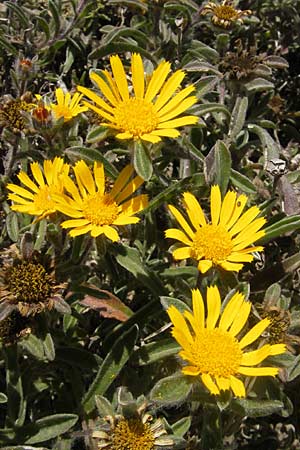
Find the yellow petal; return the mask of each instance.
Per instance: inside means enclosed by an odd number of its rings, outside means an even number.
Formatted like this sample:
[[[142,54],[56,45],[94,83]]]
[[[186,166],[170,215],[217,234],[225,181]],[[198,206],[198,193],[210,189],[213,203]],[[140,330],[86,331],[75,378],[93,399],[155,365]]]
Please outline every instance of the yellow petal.
[[[231,376],[230,379],[230,385],[233,392],[236,397],[245,397],[246,395],[245,387],[242,381],[235,377],[236,376]]]
[[[123,101],[125,101],[129,99],[129,94],[128,85],[124,68],[119,56],[115,55],[114,55],[110,57],[110,62],[115,82],[118,88],[120,94]]]
[[[210,207],[211,211],[211,220],[213,225],[218,225],[221,209],[221,205],[222,201],[221,200],[221,194],[220,189],[218,185],[214,185],[211,189]]]
[[[180,85],[183,80],[185,76],[184,72],[180,70],[177,70],[176,72],[171,75],[164,85],[157,100],[154,105],[154,107],[155,111],[159,111],[168,101]]]
[[[227,192],[222,203],[221,211],[220,216],[220,225],[221,225],[226,229],[227,229],[227,225],[231,218],[233,214],[234,208],[235,210],[236,200],[236,193],[232,191],[228,191],[230,192]]]
[[[40,187],[43,187],[45,184],[43,175],[38,163],[36,162],[30,163],[31,171],[36,181]]]
[[[192,366],[184,366],[182,369],[182,373],[189,376],[198,376],[200,373],[200,369],[196,367]]]
[[[197,97],[193,96],[188,97],[181,101],[177,105],[177,96],[175,96],[159,113],[159,120],[160,124],[166,122],[171,121],[171,120],[176,118],[177,117],[197,102]],[[178,95],[178,97],[182,97],[181,93],[185,91],[181,91]],[[194,116],[195,124],[198,119],[196,116]],[[175,126],[179,126],[181,125],[177,125]]]
[[[87,98],[91,100],[102,109],[106,112],[111,113],[109,114],[113,115],[114,111],[113,107],[112,107],[107,103],[98,95],[90,89],[86,88],[82,86],[77,86],[78,91],[85,95]],[[88,107],[90,107],[90,104],[86,102],[82,102]]]
[[[114,199],[115,197],[120,192],[121,192],[128,182],[134,171],[134,169],[132,165],[126,165],[119,174],[115,182],[113,187],[110,192],[110,194]]]
[[[219,395],[220,393],[219,389],[218,388],[214,382],[209,374],[202,374],[201,377],[203,383],[210,392],[211,394],[215,395]]]
[[[148,196],[146,195],[139,195],[129,200],[121,205],[121,209],[122,213],[128,216],[135,214],[147,207],[148,203]]]
[[[69,235],[72,237],[75,237],[81,235],[86,234],[90,232],[92,228],[92,226],[93,225],[89,224],[88,225],[80,227],[78,227],[69,231]]]
[[[169,316],[171,321],[176,329],[179,329],[181,333],[183,333],[185,337],[190,344],[193,344],[193,339],[190,332],[182,313],[179,312],[175,306],[172,305],[168,308],[167,313]]]
[[[95,195],[96,191],[95,187],[95,183],[90,169],[87,165],[83,160],[76,162],[75,169],[73,170],[75,170],[77,181],[79,177],[81,182],[84,187],[89,193],[91,195]]]
[[[19,179],[26,187],[30,188],[33,192],[37,193],[39,192],[39,188],[36,185],[29,177],[25,172],[21,171],[17,176]]]
[[[230,219],[228,223],[227,224],[227,230],[231,230],[229,229],[234,225],[241,215],[244,208],[247,202],[248,197],[244,195],[240,195],[236,200],[234,210]]]
[[[266,219],[264,218],[260,218],[255,220],[250,224],[234,238],[233,239],[232,241],[234,245],[234,248],[239,244],[247,241],[266,223]]]
[[[30,192],[22,187],[19,186],[14,184],[9,183],[6,187],[7,187],[7,189],[19,195],[28,199],[33,200],[35,196],[35,195]]]
[[[213,266],[212,261],[208,260],[200,260],[198,264],[198,269],[201,273],[205,273]]]
[[[165,137],[176,138],[180,136],[180,132],[177,130],[173,128],[166,128],[168,129],[163,129],[153,130],[151,133],[152,136],[161,136]]]
[[[226,391],[230,389],[230,379],[228,378],[218,376],[217,378],[216,376],[216,382],[218,387],[220,391]]]
[[[192,289],[192,293],[193,311],[197,325],[197,326],[201,331],[204,327],[205,316],[204,309],[204,304],[202,296],[199,290],[200,289]]]
[[[169,229],[165,231],[165,237],[168,238],[175,239],[187,245],[187,246],[191,246],[192,244],[192,242],[186,235],[183,231],[176,229],[172,228],[174,229]]]
[[[173,254],[174,259],[179,260],[187,259],[191,257],[191,255],[192,251],[190,247],[182,247],[174,250],[172,254]]]
[[[271,376],[273,377],[278,374],[279,369],[278,368],[268,367],[240,367],[239,369],[239,373],[248,376]]]
[[[249,254],[245,254],[237,252],[233,252],[235,253],[231,253],[227,258],[228,261],[233,262],[252,262],[253,260],[253,255]]]
[[[197,231],[200,228],[199,225],[204,226],[207,224],[203,211],[199,203],[194,195],[188,192],[183,193],[183,197],[186,208],[187,213],[190,219],[192,224]]]
[[[113,106],[117,106],[119,102],[118,101],[115,96],[110,87],[103,79],[103,78],[96,73],[91,71],[90,75],[90,79],[94,81],[98,86],[100,90],[107,99]]]
[[[206,328],[211,330],[215,328],[216,323],[220,315],[221,305],[221,300],[219,291],[217,287],[218,286],[209,286],[207,289],[207,311],[208,309],[206,324]]]
[[[136,99],[142,99],[144,96],[144,69],[142,59],[140,55],[141,54],[133,53],[132,55],[131,64],[132,78],[132,82],[135,94]]]
[[[190,115],[189,116],[185,116],[178,118],[173,119],[168,121],[159,123],[157,127],[158,129],[167,128],[175,128],[183,126],[196,124],[198,121],[198,117]]]
[[[116,229],[110,226],[106,225],[103,226],[103,231],[107,238],[108,238],[114,242],[118,241],[120,238],[118,233]]]
[[[95,161],[94,164],[94,175],[95,181],[97,188],[99,194],[103,195],[105,191],[105,177],[104,168],[103,164]]]
[[[136,176],[134,179],[130,180],[126,187],[120,192],[115,197],[116,200],[118,204],[120,204],[130,196],[143,184],[144,180],[140,176]]]
[[[221,329],[225,331],[228,330],[228,329],[233,322],[235,318],[238,314],[241,307],[244,301],[244,296],[241,292],[236,292],[229,301],[225,307],[220,320],[219,327]]]
[[[140,136],[141,140],[143,140],[147,142],[149,142],[153,144],[159,143],[161,140],[161,138],[160,137],[155,135],[154,132],[150,132],[152,133],[146,133]]]
[[[238,315],[237,313],[232,324],[229,330],[229,333],[233,336],[235,336],[242,330],[246,323],[248,319],[251,309],[251,302],[249,301],[244,301],[238,310]]]
[[[243,264],[241,264],[225,261],[223,261],[218,264],[225,270],[228,271],[234,271],[238,272],[239,271],[243,268]]]
[[[257,206],[253,206],[242,215],[235,224],[230,230],[229,232],[232,237],[241,231],[255,219],[260,212],[259,208]]]
[[[172,205],[168,205],[168,207],[170,211],[175,218],[179,224],[190,238],[192,241],[194,238],[195,234],[187,222],[184,218],[182,214],[173,206]]]
[[[72,219],[63,222],[63,228],[74,228],[81,227],[90,223],[90,221],[86,219]]]
[[[159,64],[159,65],[154,71],[152,75],[148,86],[146,91],[145,98],[146,101],[151,102],[153,99],[157,94],[161,88],[165,81],[170,70],[170,66],[171,66],[169,62],[163,62]]]
[[[270,324],[270,320],[266,318],[262,320],[258,323],[251,329],[250,329],[244,337],[240,340],[239,345],[240,349],[242,349],[252,343],[261,336],[261,335],[269,325]]]

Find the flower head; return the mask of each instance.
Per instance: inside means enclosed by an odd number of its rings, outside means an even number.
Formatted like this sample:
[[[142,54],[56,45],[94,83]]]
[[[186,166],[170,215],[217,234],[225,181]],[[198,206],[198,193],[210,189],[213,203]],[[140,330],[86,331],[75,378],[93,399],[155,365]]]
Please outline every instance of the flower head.
[[[49,108],[53,113],[55,119],[58,120],[62,118],[64,122],[70,121],[74,117],[75,117],[79,114],[88,110],[86,106],[81,105],[82,96],[77,91],[72,97],[69,91],[65,95],[62,88],[58,88],[55,92],[56,98],[57,103],[50,103]]]
[[[77,184],[68,176],[64,176],[64,185],[66,190],[69,195],[56,195],[56,207],[60,211],[73,219],[65,221],[60,225],[64,228],[72,228],[69,234],[73,237],[91,232],[91,237],[96,237],[103,234],[113,241],[117,241],[119,237],[118,233],[113,226],[132,224],[137,223],[140,219],[133,216],[146,207],[148,202],[147,195],[140,195],[133,198],[129,197],[140,187],[143,182],[142,178],[138,176],[130,180],[133,173],[133,167],[129,165],[122,170],[114,184],[110,192],[106,192],[104,168],[102,163],[94,162],[93,173],[82,159],[75,164],[74,171]]]
[[[32,241],[31,240],[22,247],[27,249],[21,254],[16,248],[9,248],[8,251],[2,251],[1,257],[2,261],[0,272],[0,300],[3,310],[5,307],[8,311],[15,310],[25,317],[39,313],[45,310],[50,310],[56,306],[55,303],[60,302],[62,289],[65,288],[65,284],[58,284],[55,277],[54,265],[54,261],[48,257],[42,255],[34,250]],[[26,233],[25,240],[28,240]]]
[[[222,28],[228,29],[232,26],[234,22],[242,21],[243,16],[247,16],[253,13],[249,10],[243,10],[245,11],[235,9],[232,5],[232,0],[223,0],[221,5],[219,5],[212,2],[209,2],[201,9],[201,15],[212,14],[211,20],[213,24]]]
[[[61,178],[62,174],[67,174],[69,170],[69,165],[64,163],[62,158],[56,157],[53,161],[49,160],[44,160],[42,171],[38,163],[34,162],[30,164],[31,170],[34,180],[33,182],[26,173],[27,172],[21,171],[17,176],[18,178],[25,187],[23,187],[10,183],[7,185],[7,189],[13,192],[8,195],[8,198],[15,203],[11,206],[12,210],[37,216],[39,221],[40,220],[56,211],[56,207],[53,198],[53,194],[61,193],[63,190],[63,186]]]
[[[25,114],[33,109],[36,105],[30,102],[28,96],[24,96],[21,98],[13,99],[11,98],[4,102],[0,107],[0,125],[4,127],[9,128],[15,133],[24,132],[28,131],[29,127],[29,121],[26,121]]]
[[[166,80],[170,70],[170,62],[161,62],[146,84],[143,64],[140,54],[133,54],[131,62],[132,82],[132,89],[129,89],[124,68],[119,56],[112,56],[110,60],[113,76],[106,70],[102,70],[102,77],[92,71],[90,78],[97,84],[105,99],[86,87],[78,86],[78,90],[96,104],[85,102],[83,103],[103,118],[102,125],[117,131],[116,137],[120,139],[139,139],[153,143],[159,142],[162,137],[176,138],[180,135],[178,127],[197,123],[197,117],[192,115],[180,116],[183,112],[196,103],[197,97],[189,95],[194,91],[194,86],[189,86],[176,93],[185,75],[183,71],[178,70]]]
[[[133,403],[139,403],[139,401],[135,402],[132,398],[131,403],[130,416],[126,410],[126,400],[122,399],[123,407],[118,407],[120,414],[105,416],[100,422],[99,430],[95,431],[92,436],[98,440],[98,448],[106,448],[110,450],[157,450],[166,446],[168,448],[173,447],[173,439],[167,435],[162,419],[154,419],[151,414],[146,412],[147,402],[145,401],[139,406]]]
[[[251,262],[253,258],[252,252],[262,251],[264,247],[248,247],[254,242],[264,236],[265,232],[261,228],[267,221],[263,218],[256,218],[261,211],[255,205],[242,215],[248,197],[244,195],[237,196],[235,192],[229,190],[222,203],[219,185],[214,185],[211,190],[211,223],[207,222],[202,209],[194,195],[187,192],[183,194],[183,200],[186,211],[192,226],[191,227],[181,213],[173,206],[169,204],[169,209],[185,232],[177,229],[168,229],[165,233],[166,237],[175,239],[186,245],[173,251],[173,257],[178,260],[192,258],[199,261],[198,266],[199,271],[204,273],[214,265],[229,271],[238,271],[242,269],[244,262]]]
[[[261,320],[242,337],[238,338],[245,326],[251,309],[251,303],[245,300],[244,295],[238,292],[234,294],[221,313],[221,302],[219,290],[215,285],[207,288],[207,316],[205,317],[205,305],[199,289],[192,290],[193,313],[187,311],[180,313],[175,306],[168,307],[167,312],[173,324],[172,335],[183,349],[178,353],[187,364],[182,368],[182,372],[187,375],[201,378],[202,382],[212,394],[217,395],[222,391],[232,390],[235,396],[244,398],[246,394],[244,384],[238,377],[239,375],[254,376],[275,376],[278,372],[278,368],[272,367],[256,367],[268,357],[284,353],[286,348],[284,344],[271,345],[267,344],[255,350],[245,351],[245,348],[254,343],[266,329],[271,322],[267,319]]]

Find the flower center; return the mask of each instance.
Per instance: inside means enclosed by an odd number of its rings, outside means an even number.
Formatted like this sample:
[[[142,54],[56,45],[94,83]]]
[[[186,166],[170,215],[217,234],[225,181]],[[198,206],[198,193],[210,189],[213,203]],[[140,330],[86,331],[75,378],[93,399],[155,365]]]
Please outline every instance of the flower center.
[[[155,439],[149,424],[143,424],[142,420],[132,419],[127,420],[123,419],[116,426],[113,433],[112,440],[112,450],[150,450],[154,449],[154,443]]]
[[[202,374],[207,374],[218,377],[228,377],[237,373],[242,357],[242,352],[236,339],[227,332],[216,328],[212,330],[205,329],[197,333],[193,344],[190,351],[191,355],[191,359],[190,362],[199,369]]]
[[[34,204],[37,210],[49,211],[49,213],[56,211],[56,204],[52,198],[52,194],[56,194],[62,190],[60,189],[59,188],[59,182],[57,181],[58,185],[48,186],[46,185],[40,188],[38,193],[34,195]]]
[[[22,112],[27,111],[31,111],[36,105],[19,100],[11,100],[2,106],[0,113],[1,117],[2,115],[2,120],[8,124],[11,127],[20,131],[26,127],[26,123],[25,119],[22,115]]]
[[[45,301],[51,294],[54,282],[53,278],[40,263],[35,263],[27,261],[22,261],[16,265],[8,268],[5,276],[6,282],[8,286],[8,290],[13,293],[17,301],[19,301],[31,304]]]
[[[117,106],[114,111],[115,122],[118,129],[124,132],[128,132],[132,134],[134,138],[138,138],[143,135],[152,131],[157,127],[158,121],[158,117],[155,111],[152,103],[149,103],[142,99],[131,98],[128,100],[124,101]]]
[[[220,20],[231,20],[236,18],[237,17],[237,13],[235,9],[232,6],[228,5],[219,5],[217,6],[216,6],[213,12]]]
[[[96,195],[90,196],[86,199],[83,206],[83,212],[84,216],[91,224],[99,226],[107,225],[111,225],[115,220],[118,216],[119,212],[119,208],[117,204],[109,194],[102,195],[98,193],[94,194]]]
[[[200,228],[195,234],[194,240],[192,245],[193,257],[198,260],[202,258],[210,260],[214,263],[217,263],[226,259],[230,254],[233,246],[231,238],[228,232],[222,227],[218,225],[212,225],[208,224]]]

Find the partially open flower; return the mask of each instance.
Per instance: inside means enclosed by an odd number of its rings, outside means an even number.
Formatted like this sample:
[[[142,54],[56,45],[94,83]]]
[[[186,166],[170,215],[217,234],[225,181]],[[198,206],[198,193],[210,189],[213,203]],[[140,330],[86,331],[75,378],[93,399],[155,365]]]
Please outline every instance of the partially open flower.
[[[56,103],[52,103],[49,105],[49,109],[53,114],[55,119],[58,120],[62,118],[64,122],[67,122],[81,113],[86,111],[89,109],[81,104],[82,94],[75,92],[72,96],[70,92],[63,93],[65,92],[61,88],[57,88],[55,92],[56,99]]]
[[[234,23],[243,21],[243,17],[253,13],[249,10],[241,10],[235,9],[232,5],[232,0],[223,0],[223,2],[219,5],[212,2],[208,2],[201,10],[201,15],[212,14],[211,20],[213,24],[222,28],[226,29],[231,27]]]
[[[19,311],[22,316],[28,316],[37,314],[45,310],[50,310],[55,307],[55,302],[60,302],[62,291],[66,287],[64,283],[57,283],[55,276],[54,260],[33,250],[33,246],[31,240],[25,234],[25,243],[21,254],[15,246],[11,247],[0,255],[2,262],[0,270],[0,302],[9,310],[13,309]]]
[[[2,127],[11,129],[15,133],[25,132],[29,131],[30,127],[30,121],[26,119],[26,114],[36,107],[35,103],[31,102],[28,96],[23,96],[20,98],[15,99],[11,98],[8,98],[1,103],[0,108],[0,126]]]
[[[154,419],[151,414],[146,412],[147,404],[145,400],[140,406],[132,404],[135,402],[131,401],[130,414],[127,413],[105,416],[101,422],[100,429],[94,432],[93,436],[97,441],[98,449],[117,450],[153,450],[173,447],[173,441],[171,437],[167,435],[162,419]],[[126,412],[126,404],[122,406]]]

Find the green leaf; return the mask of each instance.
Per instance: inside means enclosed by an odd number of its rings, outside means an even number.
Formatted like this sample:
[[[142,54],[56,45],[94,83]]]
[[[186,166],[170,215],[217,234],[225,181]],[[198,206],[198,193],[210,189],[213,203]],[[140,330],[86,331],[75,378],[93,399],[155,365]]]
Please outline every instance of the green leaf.
[[[188,431],[191,425],[191,416],[186,416],[188,417],[184,417],[176,422],[172,425],[172,430],[175,435],[179,437],[183,437]]]
[[[247,177],[239,172],[238,172],[233,169],[231,169],[230,178],[232,184],[246,193],[253,194],[257,192],[257,188],[255,186],[248,177]]]
[[[7,403],[8,399],[6,395],[4,393],[0,392],[0,404],[5,403]]]
[[[116,259],[119,264],[134,275],[142,284],[148,287],[151,292],[158,296],[164,293],[165,289],[157,274],[146,267],[145,268],[138,250],[125,245],[119,245],[114,247],[119,251],[116,255]]]
[[[196,279],[199,273],[197,267],[191,266],[186,266],[184,267],[173,267],[165,269],[164,270],[160,272],[160,275],[163,279],[164,277],[169,278],[180,278],[178,277],[185,278],[194,278]]]
[[[158,381],[150,393],[150,400],[162,405],[162,404],[167,405],[177,404],[182,402],[186,399],[190,392],[192,385],[190,377],[185,376],[181,373],[177,373],[177,374],[164,378]]]
[[[232,113],[231,118],[228,135],[229,134],[230,141],[234,141],[236,137],[243,128],[245,121],[247,112],[248,104],[248,98],[246,97],[242,97],[242,98],[238,96],[235,103]]]
[[[256,400],[248,399],[233,399],[231,403],[231,407],[233,411],[242,416],[255,417],[262,417],[276,413],[280,413],[284,405],[282,401],[276,400],[270,400],[254,399]]]
[[[194,112],[197,112],[198,115],[202,115],[202,116],[209,113],[222,113],[230,119],[231,118],[231,114],[229,110],[223,105],[219,103],[207,103],[203,104],[196,104]]]
[[[166,338],[167,339],[162,339],[156,342],[152,342],[148,344],[144,345],[140,348],[134,353],[134,357],[138,359],[138,365],[143,366],[148,365],[161,360],[168,357],[178,354],[180,348],[174,339]]]
[[[230,152],[226,146],[222,141],[217,141],[214,148],[215,150],[216,175],[216,182],[220,187],[221,192],[223,197],[228,189],[227,188],[231,172],[231,156]]]
[[[7,407],[10,424],[13,424],[18,426],[22,426],[24,422],[25,418],[26,410],[26,401],[23,394],[23,388],[20,370],[18,360],[17,353],[17,349],[16,345],[11,345],[4,348],[4,354],[6,370],[6,377],[7,391],[8,403]]]
[[[45,358],[44,349],[42,340],[37,337],[33,334],[31,334],[21,341],[19,345],[27,352],[29,353],[37,359],[40,360],[44,360]]]
[[[61,362],[61,364],[67,364],[71,366],[77,367],[85,371],[87,370],[90,371],[97,369],[102,362],[102,360],[99,356],[88,351],[82,348],[62,346],[56,349],[56,360]]]
[[[293,380],[299,376],[300,374],[300,355],[297,355],[294,360],[293,364],[287,369],[287,381],[289,382]]]
[[[100,367],[98,372],[83,400],[83,406],[86,412],[89,413],[94,409],[95,403],[95,394],[103,395],[118,375],[128,360],[132,352],[138,336],[138,327],[135,325],[119,337],[115,342],[111,350],[107,355]]]
[[[114,416],[114,410],[111,404],[105,397],[98,395],[96,395],[95,398],[95,403],[100,417],[110,416]]]
[[[52,337],[50,333],[47,333],[44,340],[43,341],[43,345],[46,358],[50,361],[54,361],[55,357],[55,350],[54,343]]]
[[[187,311],[192,312],[188,305],[181,300],[180,300],[176,298],[164,296],[161,296],[160,299],[161,299],[161,303],[165,311],[171,306],[174,306],[182,313],[187,310]]]
[[[266,153],[265,156],[265,160],[266,162],[271,160],[279,158],[281,150],[280,146],[272,137],[266,130],[259,126],[254,124],[249,124],[248,127],[249,131],[257,135],[260,140],[263,147],[263,149]]]
[[[255,78],[255,79],[248,82],[244,84],[244,85],[248,92],[252,94],[256,92],[268,91],[274,89],[274,84],[271,82],[263,78]]]
[[[114,179],[118,177],[118,172],[112,164],[101,154],[99,150],[92,148],[75,146],[67,148],[64,152],[71,158],[80,159],[86,160],[84,161],[91,163],[95,161],[99,161],[103,163],[105,171],[109,175]]]
[[[20,434],[16,435],[18,440],[19,435],[23,437],[26,444],[34,444],[47,441],[61,435],[66,432],[75,425],[78,419],[78,416],[74,414],[56,414],[44,417],[41,419],[35,420],[33,424],[24,427],[20,430]]]
[[[153,168],[151,158],[149,152],[149,151],[146,146],[144,146],[142,142],[140,140],[134,142],[133,157],[133,164],[136,171],[138,175],[144,179],[146,181],[148,181],[151,177],[153,172]]]
[[[103,45],[97,48],[91,52],[88,56],[89,59],[96,59],[98,60],[108,55],[116,53],[120,54],[124,52],[130,52],[134,53],[135,52],[140,54],[154,63],[156,62],[152,54],[146,50],[141,46],[134,44],[129,41],[125,42],[115,42],[108,44]]]
[[[86,141],[88,143],[93,143],[100,142],[106,139],[109,134],[109,131],[107,127],[101,126],[96,126],[98,127],[93,127],[91,131],[87,134]]]
[[[19,226],[18,221],[18,214],[14,212],[11,211],[7,214],[5,223],[6,223],[7,232],[9,237],[13,242],[17,242],[19,238],[20,234]]]
[[[5,4],[16,16],[24,29],[28,28],[30,25],[28,18],[25,13],[24,9],[23,9],[15,3],[9,2],[11,1],[6,1]]]
[[[284,217],[284,218],[271,225],[268,227],[264,228],[265,234],[259,241],[259,245],[262,244],[266,243],[272,239],[273,239],[287,232],[290,232],[295,231],[300,228],[300,215],[296,215],[294,216]]]
[[[48,0],[48,6],[51,13],[53,19],[54,31],[55,36],[59,33],[61,25],[60,23],[60,19],[61,15],[56,4],[55,0]]]

